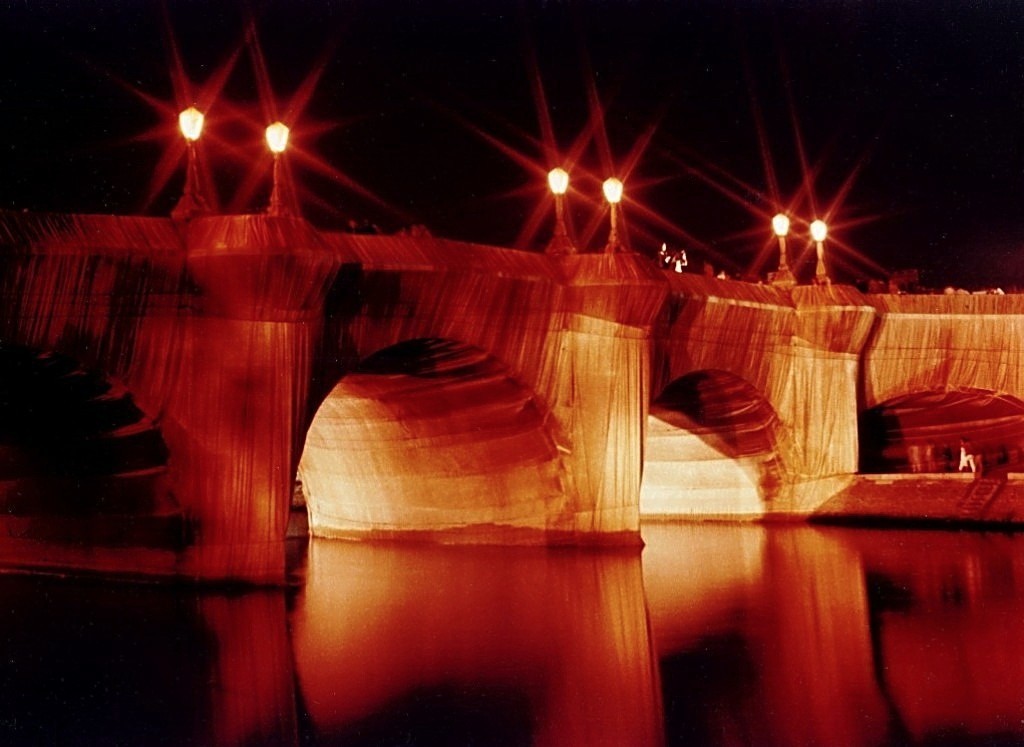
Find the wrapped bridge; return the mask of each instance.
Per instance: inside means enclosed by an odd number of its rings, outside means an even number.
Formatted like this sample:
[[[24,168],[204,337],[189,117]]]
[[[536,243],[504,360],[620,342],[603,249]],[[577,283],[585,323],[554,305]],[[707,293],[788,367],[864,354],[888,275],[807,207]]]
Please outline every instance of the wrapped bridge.
[[[986,366],[966,366],[946,357],[976,355],[968,345],[937,350],[951,322],[980,313],[998,328],[1004,312],[1018,325],[1010,298],[956,311],[962,297],[930,297],[931,308],[909,308],[843,287],[779,289],[662,271],[636,253],[544,255],[419,236],[386,236],[320,232],[298,218],[257,215],[199,217],[186,222],[160,218],[0,213],[0,561],[3,565],[277,583],[284,576],[284,539],[297,476],[301,482],[313,533],[323,536],[501,544],[637,544],[641,513],[703,516],[805,515],[845,485],[859,469],[858,419],[864,410],[899,394],[970,387],[1017,396],[1017,342],[992,333]],[[922,346],[914,368],[899,363],[915,345]],[[905,323],[915,338],[900,337]]]

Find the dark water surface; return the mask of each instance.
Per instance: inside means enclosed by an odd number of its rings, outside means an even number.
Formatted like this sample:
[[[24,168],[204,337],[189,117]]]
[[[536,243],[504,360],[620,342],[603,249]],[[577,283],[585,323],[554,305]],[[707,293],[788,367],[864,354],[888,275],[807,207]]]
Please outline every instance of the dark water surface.
[[[296,545],[296,588],[225,595],[179,587],[110,586],[95,582],[14,576],[0,577],[0,744],[275,745],[775,745],[1024,744],[1024,537],[973,533],[786,527],[653,524],[646,527],[644,552],[595,552],[382,546],[319,541]]]

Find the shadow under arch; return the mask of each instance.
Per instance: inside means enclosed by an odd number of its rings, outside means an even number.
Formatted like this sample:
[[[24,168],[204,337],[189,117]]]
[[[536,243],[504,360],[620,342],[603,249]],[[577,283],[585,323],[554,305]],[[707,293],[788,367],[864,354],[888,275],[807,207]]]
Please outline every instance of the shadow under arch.
[[[892,398],[862,412],[859,418],[860,471],[867,473],[928,473],[958,471],[961,440],[967,439],[969,452],[979,456],[985,473],[1019,468],[1024,462],[1024,401],[1014,396],[981,389],[962,388],[954,390],[919,391]]]
[[[651,404],[648,423],[643,482],[641,492],[641,512],[647,515],[760,515],[776,495],[782,483],[783,465],[778,446],[781,422],[773,407],[755,387],[737,375],[722,370],[708,369],[689,373],[671,382]]]
[[[395,344],[370,355],[333,387],[312,418],[299,464],[298,475],[307,505],[311,535],[332,537],[402,539],[485,544],[541,544],[551,541],[563,517],[571,516],[553,421],[529,387],[516,380],[505,365],[479,348],[449,339],[421,338]]]
[[[8,537],[92,547],[138,547],[179,550],[192,542],[188,522],[168,488],[167,467],[169,452],[158,426],[135,403],[130,393],[101,373],[81,366],[77,361],[60,353],[0,343],[0,516]]]

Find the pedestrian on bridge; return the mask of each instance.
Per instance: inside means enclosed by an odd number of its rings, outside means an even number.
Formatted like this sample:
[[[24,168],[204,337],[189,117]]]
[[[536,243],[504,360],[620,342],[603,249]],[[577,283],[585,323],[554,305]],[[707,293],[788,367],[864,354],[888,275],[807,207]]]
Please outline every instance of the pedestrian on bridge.
[[[967,439],[960,439],[960,459],[958,472],[962,472],[965,468],[969,468],[972,473],[977,473],[977,467],[974,454],[968,451],[970,443]]]

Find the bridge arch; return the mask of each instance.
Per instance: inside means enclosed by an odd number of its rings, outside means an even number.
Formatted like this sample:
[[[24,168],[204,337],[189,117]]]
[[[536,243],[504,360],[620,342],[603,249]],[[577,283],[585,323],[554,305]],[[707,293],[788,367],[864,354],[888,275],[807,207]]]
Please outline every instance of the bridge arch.
[[[158,549],[179,549],[188,543],[189,530],[181,510],[168,487],[167,468],[169,451],[157,424],[136,405],[131,394],[116,382],[61,353],[0,343],[0,511],[9,536],[67,543],[84,543],[99,546],[143,546]]]
[[[911,472],[931,473],[958,471],[960,439],[968,439],[968,450],[980,456],[984,471],[999,470],[1020,470],[1024,465],[1024,401],[1010,394],[965,387],[966,388],[917,391],[893,397],[862,412],[859,418],[860,472],[872,473]]]
[[[781,420],[764,394],[740,376],[723,370],[707,369],[688,373],[670,382],[652,402],[648,422],[640,511],[646,515],[761,516],[775,496],[782,482],[783,460],[780,454]]]
[[[321,536],[422,538],[433,541],[479,543],[539,543],[568,511],[565,477],[554,420],[531,389],[513,377],[506,365],[477,347],[451,339],[419,338],[393,344],[370,355],[337,382],[316,411],[306,437],[298,472],[307,504],[311,533]]]

